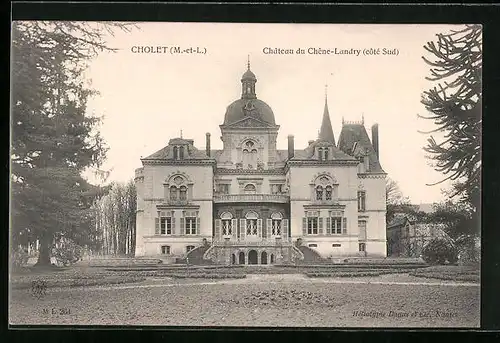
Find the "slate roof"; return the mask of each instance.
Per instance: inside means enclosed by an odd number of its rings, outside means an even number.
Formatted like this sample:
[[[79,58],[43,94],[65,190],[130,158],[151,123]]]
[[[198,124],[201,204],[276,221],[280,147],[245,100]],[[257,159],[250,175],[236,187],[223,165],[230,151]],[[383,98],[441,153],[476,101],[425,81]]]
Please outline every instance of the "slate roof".
[[[185,151],[183,160],[206,160],[211,158],[206,155],[205,150],[200,150],[193,146],[193,140],[189,139],[178,138],[174,138],[170,140],[168,145],[152,154],[142,159],[143,160],[168,160],[173,159],[173,145],[182,145],[187,147],[187,154]]]
[[[385,173],[381,166],[374,148],[372,144],[365,128],[363,124],[344,124],[339,137],[338,146],[339,149],[348,154],[354,154],[353,148],[362,148],[368,150],[369,162],[369,172],[376,172]]]

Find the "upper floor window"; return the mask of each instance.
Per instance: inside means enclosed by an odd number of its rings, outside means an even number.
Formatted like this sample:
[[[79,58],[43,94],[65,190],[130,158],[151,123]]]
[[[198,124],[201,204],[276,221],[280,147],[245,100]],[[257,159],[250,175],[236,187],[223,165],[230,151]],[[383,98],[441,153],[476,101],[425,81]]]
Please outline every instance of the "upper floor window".
[[[173,157],[174,159],[178,159],[179,157],[178,148],[179,147],[175,146],[173,148]]]
[[[366,192],[364,191],[358,191],[357,202],[358,200],[358,211],[362,212],[366,210]]]
[[[272,184],[271,187],[271,193],[274,194],[282,194],[284,191],[284,185],[282,184]]]
[[[316,187],[316,200],[323,200],[323,187],[320,185]]]
[[[181,186],[179,189],[179,200],[182,201],[186,201],[187,199],[187,187],[185,186]]]
[[[218,184],[217,187],[217,192],[221,194],[229,194],[230,188],[230,184]]]
[[[247,184],[244,188],[244,193],[247,194],[254,194],[256,193],[256,189],[255,185],[251,184]]]
[[[312,181],[312,186],[314,191],[313,197],[313,201],[331,201],[337,199],[338,185],[334,178],[328,175],[321,175]]]
[[[174,202],[187,202],[189,197],[188,192],[190,183],[187,182],[186,178],[180,175],[176,175],[171,177],[165,185],[169,190],[165,189],[165,196],[167,201]]]
[[[326,187],[325,199],[328,200],[332,200],[332,185],[331,187],[330,185]]]
[[[257,148],[254,142],[252,141],[247,141],[243,144],[242,148],[243,160],[242,159],[243,168],[246,169],[253,169],[257,167],[258,153]]]

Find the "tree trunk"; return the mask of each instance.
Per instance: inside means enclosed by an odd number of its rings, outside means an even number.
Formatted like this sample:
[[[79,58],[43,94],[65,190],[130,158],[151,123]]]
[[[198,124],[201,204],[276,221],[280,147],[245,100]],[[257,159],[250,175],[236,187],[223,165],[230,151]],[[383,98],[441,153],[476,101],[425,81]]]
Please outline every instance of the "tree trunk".
[[[51,254],[52,238],[43,237],[40,239],[39,254],[38,260],[35,266],[50,266],[51,264]]]

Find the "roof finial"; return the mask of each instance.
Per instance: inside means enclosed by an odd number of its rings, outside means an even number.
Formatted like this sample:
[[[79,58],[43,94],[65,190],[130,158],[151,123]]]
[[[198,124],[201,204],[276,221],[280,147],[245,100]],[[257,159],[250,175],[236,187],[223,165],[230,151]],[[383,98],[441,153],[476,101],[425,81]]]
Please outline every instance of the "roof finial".
[[[345,122],[344,117],[343,115],[342,117],[342,124],[344,125]]]
[[[362,112],[362,123],[364,126],[364,112]]]
[[[327,103],[328,86],[328,83],[326,83],[325,86],[325,103]]]
[[[180,133],[180,137],[182,140],[183,136],[183,131],[181,128]]]
[[[247,60],[247,67],[249,71],[250,69],[250,56],[248,53]]]

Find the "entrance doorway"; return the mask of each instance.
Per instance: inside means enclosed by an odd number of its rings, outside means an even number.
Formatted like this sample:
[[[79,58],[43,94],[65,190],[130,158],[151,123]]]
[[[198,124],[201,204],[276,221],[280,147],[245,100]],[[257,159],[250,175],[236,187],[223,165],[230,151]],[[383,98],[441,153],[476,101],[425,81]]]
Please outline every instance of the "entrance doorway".
[[[239,264],[245,264],[245,254],[244,252],[240,252],[239,255]]]
[[[250,250],[248,254],[248,263],[251,264],[257,264],[258,260],[257,251],[253,250]]]
[[[261,254],[261,264],[267,264],[267,254],[264,250]]]

